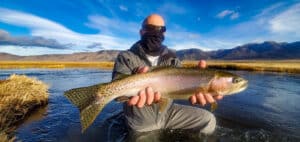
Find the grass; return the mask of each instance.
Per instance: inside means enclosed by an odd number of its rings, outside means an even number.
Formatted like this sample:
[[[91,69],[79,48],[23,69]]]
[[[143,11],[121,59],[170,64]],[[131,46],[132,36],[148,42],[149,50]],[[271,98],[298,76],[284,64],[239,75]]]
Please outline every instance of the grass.
[[[208,60],[207,63],[210,68],[224,69],[237,70],[260,71],[284,72],[293,73],[300,73],[300,60]],[[108,69],[112,69],[114,64],[114,62],[64,62],[44,61],[40,62],[36,61],[0,61],[0,69],[13,69],[36,68],[48,68],[53,69],[76,68],[91,68]],[[183,61],[183,66],[190,67],[188,66],[193,66],[197,65],[198,61]]]
[[[208,60],[207,63],[208,67],[211,68],[222,69],[239,70],[258,71],[264,71],[279,72],[296,73],[300,73],[300,60]],[[198,65],[198,61],[183,61],[183,66],[189,67]]]
[[[36,68],[51,68],[55,69],[74,68],[94,68],[109,69],[113,68],[114,63],[112,62],[64,62],[46,61],[40,61],[42,62],[36,61],[0,61],[0,69],[17,69]]]
[[[47,104],[48,100],[48,86],[44,83],[34,78],[30,78],[24,75],[11,75],[8,79],[4,80],[0,80],[0,142],[5,141],[13,141],[12,136],[8,135],[15,129],[15,125],[22,120],[33,110],[39,106]]]

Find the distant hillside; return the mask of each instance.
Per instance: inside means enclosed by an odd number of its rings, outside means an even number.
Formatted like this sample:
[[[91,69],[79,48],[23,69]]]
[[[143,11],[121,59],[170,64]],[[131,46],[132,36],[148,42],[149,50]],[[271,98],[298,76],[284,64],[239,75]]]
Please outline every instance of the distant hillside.
[[[188,60],[211,59],[225,59],[231,60],[240,59],[238,60],[245,59],[300,59],[300,41],[291,43],[279,43],[272,41],[268,41],[261,43],[253,43],[247,44],[230,49],[226,49],[206,52],[199,49],[192,49],[180,50],[176,52],[179,59],[184,60]],[[96,52],[85,52],[70,54],[52,54],[48,55],[28,56],[20,56],[4,53],[0,53],[0,61],[80,61],[84,62],[93,61],[114,61],[120,51],[118,50],[104,50]]]
[[[95,61],[114,61],[120,51],[116,50],[102,50],[104,51],[92,52],[85,52],[70,54],[51,54],[47,55],[27,56],[18,56],[10,54],[4,53],[0,53],[0,61],[80,61],[84,62]]]
[[[210,53],[208,52],[203,51],[199,49],[186,49],[184,50],[180,50],[176,52],[177,57],[181,60],[193,60],[206,59],[210,58]]]
[[[300,41],[291,43],[279,43],[272,41],[265,41],[267,42],[259,43],[253,43],[247,44],[233,48],[234,49],[226,49],[214,51],[206,52],[202,51],[199,49],[189,49],[185,50],[177,51],[177,56],[181,59],[194,59],[198,60],[199,59],[228,59],[232,60],[239,59],[300,59]]]
[[[259,43],[261,44],[255,43],[242,45],[232,49],[224,50],[214,53],[216,54],[211,54],[211,58],[216,59],[300,59],[300,42],[286,43],[279,43],[271,41],[267,41],[269,42]]]

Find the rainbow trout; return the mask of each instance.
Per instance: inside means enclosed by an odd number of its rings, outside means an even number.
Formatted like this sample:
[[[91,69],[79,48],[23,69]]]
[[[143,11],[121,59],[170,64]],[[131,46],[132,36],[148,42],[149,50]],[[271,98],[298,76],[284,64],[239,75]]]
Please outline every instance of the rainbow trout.
[[[99,84],[87,87],[72,89],[65,92],[65,96],[75,105],[79,108],[82,128],[83,133],[91,124],[107,103],[115,99],[123,96],[130,97],[136,95],[141,90],[151,85],[154,91],[159,91],[162,95],[160,108],[161,112],[169,99],[188,99],[192,95],[197,92],[209,93],[221,95],[231,95],[242,91],[247,88],[248,81],[234,74],[227,72],[207,69],[185,68],[170,68],[159,68],[147,73],[131,75],[118,80],[113,81],[109,83]]]

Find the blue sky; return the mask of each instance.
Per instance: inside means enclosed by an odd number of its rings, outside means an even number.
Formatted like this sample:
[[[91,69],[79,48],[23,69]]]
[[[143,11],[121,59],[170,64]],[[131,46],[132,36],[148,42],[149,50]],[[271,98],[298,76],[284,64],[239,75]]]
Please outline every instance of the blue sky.
[[[251,0],[246,1],[242,0],[211,0],[207,1],[203,0],[139,0],[135,1],[131,0],[63,0],[1,0],[0,5],[0,52],[4,52],[19,55],[61,54],[79,52],[92,52],[105,49],[122,50],[127,49],[140,38],[139,34],[140,24],[147,15],[154,13],[162,15],[165,19],[167,28],[165,44],[170,48],[177,50],[191,48],[198,48],[206,51],[231,48],[248,43],[268,41],[287,42],[299,41],[300,37],[300,0],[261,0],[257,1]]]

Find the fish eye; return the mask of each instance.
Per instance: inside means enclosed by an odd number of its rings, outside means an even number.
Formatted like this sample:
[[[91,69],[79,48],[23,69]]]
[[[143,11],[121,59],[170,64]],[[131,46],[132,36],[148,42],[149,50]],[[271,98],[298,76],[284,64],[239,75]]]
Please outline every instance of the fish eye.
[[[232,83],[237,83],[243,80],[241,79],[243,78],[238,77],[234,77],[232,81]]]

